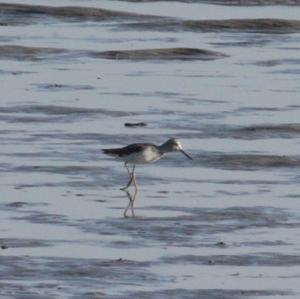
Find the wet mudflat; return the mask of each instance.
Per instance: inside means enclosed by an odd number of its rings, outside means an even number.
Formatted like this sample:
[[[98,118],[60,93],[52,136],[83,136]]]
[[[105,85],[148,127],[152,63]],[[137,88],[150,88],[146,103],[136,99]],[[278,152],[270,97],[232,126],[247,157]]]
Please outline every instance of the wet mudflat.
[[[0,71],[1,87],[0,110],[0,177],[1,191],[0,214],[0,298],[171,298],[182,299],[299,298],[300,257],[299,252],[300,204],[299,106],[300,46],[300,7],[298,1],[179,1],[170,3],[157,1],[27,1],[26,5],[14,1],[0,3]],[[192,162],[180,154],[172,154],[152,165],[139,166],[136,173],[140,191],[124,192],[118,189],[127,183],[127,173],[122,164],[102,154],[101,148],[119,146],[135,142],[149,142],[160,144],[172,136],[180,137],[186,151],[194,158]]]

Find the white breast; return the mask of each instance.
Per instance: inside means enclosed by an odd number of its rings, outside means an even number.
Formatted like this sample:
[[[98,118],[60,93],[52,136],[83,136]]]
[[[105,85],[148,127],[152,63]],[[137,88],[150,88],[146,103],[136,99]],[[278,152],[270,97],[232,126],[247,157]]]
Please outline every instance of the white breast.
[[[153,162],[159,160],[161,157],[160,153],[154,150],[150,147],[146,147],[143,151],[129,155],[126,160],[128,163],[135,164],[144,164]]]

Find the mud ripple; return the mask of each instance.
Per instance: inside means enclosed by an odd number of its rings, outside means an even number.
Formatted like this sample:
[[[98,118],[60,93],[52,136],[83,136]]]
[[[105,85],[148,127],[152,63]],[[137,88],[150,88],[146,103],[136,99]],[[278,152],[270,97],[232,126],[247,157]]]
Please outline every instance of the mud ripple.
[[[10,170],[18,173],[25,172],[34,172],[62,174],[69,175],[84,174],[88,174],[92,172],[95,174],[98,173],[103,173],[107,170],[106,168],[83,166],[45,166],[33,165],[30,165],[26,166],[19,166],[12,169]]]
[[[259,296],[283,296],[291,293],[286,291],[270,290],[241,290],[219,289],[183,289],[173,288],[171,289],[165,289],[158,291],[147,292],[143,291],[130,293],[127,294],[128,298],[136,298],[151,299],[155,298],[174,299],[210,299],[230,299],[253,298]],[[115,296],[111,296],[110,299],[119,299],[120,297]]]
[[[91,53],[92,57],[97,57],[109,59],[124,60],[122,59],[131,60],[194,60],[198,59],[203,60],[212,60],[225,57],[227,56],[219,52],[208,50],[192,48],[160,48],[156,49],[149,49],[133,50],[111,51],[107,51],[95,53]]]
[[[290,138],[299,138],[300,134],[300,123],[269,124],[265,124],[246,126],[218,125],[212,125],[208,126],[204,125],[200,126],[197,122],[192,121],[188,122],[184,119],[180,119],[176,122],[165,122],[161,124],[161,128],[166,128],[178,131],[177,137],[188,138],[196,138],[205,139],[209,137],[212,138],[218,138],[223,139],[225,138],[232,139],[253,140],[275,138],[289,139]],[[253,107],[254,108],[240,109],[233,113],[253,113],[268,112],[273,113],[278,111],[277,108],[271,108],[267,109],[263,108]],[[187,114],[190,119],[198,117],[210,119],[216,119],[222,117],[219,113],[211,114],[200,113],[194,114]],[[299,109],[298,104],[280,109],[282,111],[294,111]],[[184,133],[179,133],[184,130]]]
[[[180,161],[180,164],[184,165],[185,164],[191,167],[199,167],[199,165],[206,167],[235,170],[245,170],[252,171],[264,169],[289,168],[300,168],[300,156],[291,156],[275,155],[259,154],[237,153],[230,154],[215,152],[204,152],[198,153],[191,151],[189,152],[193,158],[192,162],[184,160],[178,155],[173,157],[172,160],[165,159],[160,162],[162,165],[166,165],[169,167],[178,167],[177,161]]]
[[[186,3],[205,3],[218,5],[239,6],[257,6],[276,5],[300,5],[300,1],[298,0],[241,0],[190,0],[177,0],[177,2]],[[120,1],[133,2],[138,3],[157,2],[161,2],[161,0],[118,0]],[[174,0],[163,0],[167,2],[171,2]]]
[[[11,218],[15,221],[24,220],[27,222],[32,223],[38,223],[56,225],[62,225],[60,224],[72,226],[70,225],[72,224],[68,223],[68,218],[62,215],[57,214],[53,214],[43,213],[40,211],[19,211],[20,214],[27,214],[23,216],[16,216]]]
[[[199,247],[206,246],[201,239],[208,235],[211,236],[215,234],[224,233],[222,234],[253,228],[257,228],[299,227],[299,222],[297,218],[286,211],[282,209],[277,209],[270,207],[253,207],[249,208],[235,207],[223,209],[218,209],[174,207],[170,207],[152,206],[143,211],[144,214],[149,210],[148,218],[132,218],[125,222],[121,219],[112,219],[104,221],[90,221],[80,224],[82,230],[95,233],[114,235],[127,235],[132,237],[134,241],[130,240],[116,243],[112,242],[111,246],[115,246],[127,248],[143,246],[152,246],[156,243],[160,243],[166,245],[190,247]],[[156,209],[160,211],[170,211],[177,212],[177,216],[163,217],[155,217],[151,216],[152,211]],[[151,223],[151,228],[149,231],[149,223]]]
[[[43,247],[50,246],[51,245],[49,241],[42,240],[36,239],[21,239],[5,238],[1,238],[0,241],[1,248],[4,250],[12,248],[24,248],[39,247]]]
[[[182,25],[183,29],[194,31],[202,30],[203,31],[238,31],[262,33],[285,33],[300,32],[300,21],[296,20],[272,19],[261,19],[240,19],[218,20],[211,20],[189,21],[183,21]]]
[[[228,299],[251,298],[254,296],[266,296],[285,295],[289,292],[278,290],[257,290],[205,289],[161,288],[162,284],[171,280],[167,275],[159,276],[149,271],[149,267],[152,263],[142,262],[137,262],[118,258],[114,260],[96,259],[64,258],[28,257],[14,257],[6,256],[0,258],[1,264],[0,275],[1,281],[0,285],[1,289],[1,295],[9,297],[20,298],[40,298],[45,299],[54,298],[59,298],[63,295],[75,294],[71,298],[107,298],[111,299],[122,298],[155,298],[190,299],[195,298]],[[151,291],[110,291],[118,285],[134,285],[141,286],[155,284],[155,289]]]
[[[300,59],[270,59],[268,60],[263,60],[255,62],[254,64],[259,66],[268,67],[272,67],[282,65],[291,65],[295,66],[296,65],[300,65]]]
[[[27,295],[31,298],[35,298],[30,295],[39,295],[37,298],[45,298],[40,296],[51,294],[51,298],[57,298],[61,297],[61,292],[72,292],[72,295],[80,296],[80,298],[96,298],[91,297],[92,292],[99,293],[99,288],[104,290],[109,287],[115,287],[116,284],[130,284],[134,281],[135,284],[154,283],[161,283],[159,277],[148,271],[148,263],[131,261],[120,258],[113,260],[92,259],[28,257],[20,257],[0,256],[1,267],[0,271],[1,285],[1,295],[17,296],[13,298],[19,298],[18,296]],[[85,294],[90,296],[82,297]]]
[[[36,5],[13,4],[3,3],[0,6],[1,21],[5,25],[23,22],[25,24],[40,21],[45,21],[45,16],[52,17],[61,18],[65,20],[78,21],[93,20],[98,21],[119,19],[135,21],[131,23],[123,24],[119,22],[116,26],[123,28],[136,28],[147,30],[174,31],[183,30],[199,32],[208,31],[244,31],[264,33],[288,33],[300,31],[300,21],[296,20],[274,19],[270,18],[252,19],[197,20],[182,20],[174,18],[156,16],[125,12],[89,7],[78,7],[74,6],[64,7],[60,7]]]
[[[46,105],[17,105],[19,106],[0,107],[1,120],[10,123],[19,123],[42,122],[69,122],[78,121],[78,118],[90,118],[102,116],[105,117],[109,116],[112,117],[118,117],[131,116],[136,114],[135,112],[115,111],[108,110],[99,108],[91,108],[68,106]],[[69,86],[68,89],[72,87]]]
[[[32,85],[37,86],[40,90],[51,91],[66,91],[87,90],[93,90],[94,88],[93,86],[89,85],[75,85],[57,84],[53,84],[45,83],[43,84],[34,84]]]
[[[61,48],[56,48],[28,47],[16,45],[0,45],[0,58],[3,59],[30,60],[52,59],[73,58],[88,57],[117,60],[129,60],[133,61],[156,60],[212,60],[226,57],[228,56],[220,52],[205,49],[193,48],[164,48],[142,49],[119,50],[99,51],[69,50]],[[68,87],[60,84],[42,84],[38,86],[45,89],[62,89]],[[88,85],[86,86],[80,86],[75,89],[93,89]]]
[[[236,169],[245,169],[249,170],[253,169],[254,170],[258,168],[264,168],[269,167],[267,168],[289,167],[300,167],[300,156],[295,157],[289,156],[267,155],[249,154],[228,154],[224,155],[214,155],[214,158],[211,157],[205,162],[211,166],[215,166],[223,168]]]
[[[293,135],[298,136],[300,135],[300,124],[298,123],[292,123],[290,124],[272,124],[258,125],[250,126],[242,128],[236,130],[236,132],[252,137],[254,136],[263,138],[270,137],[292,137]],[[290,107],[294,109],[300,107],[296,106],[298,107]]]
[[[18,4],[0,3],[0,14],[7,14],[11,16],[24,18],[24,16],[35,18],[39,17],[40,19],[45,21],[45,16],[67,19],[71,19],[72,21],[93,20],[102,21],[116,19],[143,19],[146,17],[156,19],[160,17],[148,16],[141,14],[131,13],[98,8],[94,7],[72,6],[54,6],[38,5],[22,4]]]
[[[166,19],[155,22],[139,22],[122,25],[124,28],[141,29],[145,30],[174,31],[208,32],[225,32],[229,31],[238,32],[253,32],[257,33],[280,34],[295,33],[300,31],[300,21],[296,20],[292,20],[265,18],[261,18],[259,19],[235,19],[213,20],[181,20],[177,19],[171,20]]]
[[[30,74],[34,74],[37,72],[29,71],[22,71],[10,70],[6,70],[0,69],[0,75],[15,75],[13,76],[19,75]]]
[[[55,48],[35,47],[31,47],[12,45],[1,45],[0,48],[0,58],[3,59],[7,59],[28,60],[35,60],[42,59],[48,57],[48,58],[52,56],[53,57],[57,56],[57,55],[66,53],[66,49]]]
[[[276,138],[298,138],[300,134],[300,123],[287,123],[283,124],[277,123],[279,124],[267,124],[255,125],[237,128],[229,128],[231,127],[226,128],[218,130],[220,132],[219,137],[221,133],[225,138],[227,134],[227,136],[232,138],[236,138],[253,140],[257,139]],[[272,112],[272,111],[276,112],[278,110],[270,108],[269,110],[264,109],[260,109],[256,107],[255,108],[247,109],[247,111],[244,108],[243,112],[250,112],[268,111]],[[300,106],[289,106],[284,110],[291,111],[296,109],[298,110]],[[280,109],[281,111],[284,109]]]
[[[163,263],[175,264],[190,263],[194,265],[206,265],[210,264],[213,265],[236,266],[293,266],[300,265],[300,255],[289,255],[270,252],[271,253],[250,254],[242,255],[210,255],[206,256],[194,255],[186,255],[170,257],[166,257],[162,258]]]
[[[45,105],[17,105],[19,106],[1,107],[0,108],[0,113],[18,113],[39,114],[52,115],[79,114],[91,114],[95,113],[108,114],[112,116],[126,116],[130,115],[130,113],[124,112],[116,112],[103,109],[92,109],[80,107],[65,106]]]

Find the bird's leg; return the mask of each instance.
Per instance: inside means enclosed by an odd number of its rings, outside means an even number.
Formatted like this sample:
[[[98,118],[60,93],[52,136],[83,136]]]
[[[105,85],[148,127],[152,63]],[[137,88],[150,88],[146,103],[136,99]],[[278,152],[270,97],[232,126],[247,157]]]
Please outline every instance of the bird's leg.
[[[123,217],[128,217],[127,214],[128,209],[131,207],[132,207],[132,202],[131,195],[127,190],[123,190],[125,191],[127,196],[129,200],[128,204],[124,211],[123,215],[125,216]]]
[[[131,204],[132,202],[131,206],[132,216],[135,217],[134,209],[134,205],[135,201],[138,191],[138,189],[136,189],[134,194],[133,197],[132,201]]]
[[[135,187],[136,193],[138,189],[138,188],[136,179],[134,171],[135,169],[135,165],[134,165],[132,173],[132,179]]]
[[[127,165],[127,162],[125,162],[124,165],[126,167],[129,177],[131,177],[131,173]]]
[[[129,193],[130,192],[126,190],[126,192],[125,190],[127,196],[129,200],[129,202],[123,213],[124,217],[130,217],[127,214],[127,213],[130,207],[131,211],[131,216],[134,217],[135,217],[134,208],[134,203],[136,198],[137,192],[139,190],[135,190],[135,192],[133,196]]]
[[[124,190],[128,189],[128,188],[131,184],[133,180],[133,176],[129,169],[127,165],[127,162],[125,162],[124,165],[126,168],[129,176],[129,180],[126,186],[122,188],[119,189]],[[135,165],[133,168],[133,173],[134,171],[134,169]]]

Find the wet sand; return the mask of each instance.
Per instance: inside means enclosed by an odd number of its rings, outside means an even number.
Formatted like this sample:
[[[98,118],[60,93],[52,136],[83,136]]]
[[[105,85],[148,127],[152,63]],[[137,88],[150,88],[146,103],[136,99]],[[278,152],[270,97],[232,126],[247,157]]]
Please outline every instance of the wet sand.
[[[0,298],[75,298],[138,298],[213,299],[268,298],[299,299],[299,234],[300,220],[299,89],[300,61],[299,57],[300,25],[298,1],[175,1],[169,15],[163,14],[166,3],[158,1],[66,1],[58,2],[0,3],[0,75],[1,83],[0,116],[0,181],[1,187],[0,234]],[[150,142],[158,144],[173,136],[180,138],[185,149],[195,160],[191,161],[180,154],[172,154],[151,165],[137,167],[138,192],[118,190],[127,183],[127,173],[122,164],[102,154],[101,148],[120,146],[135,142]],[[218,10],[224,10],[224,16],[219,17]]]

